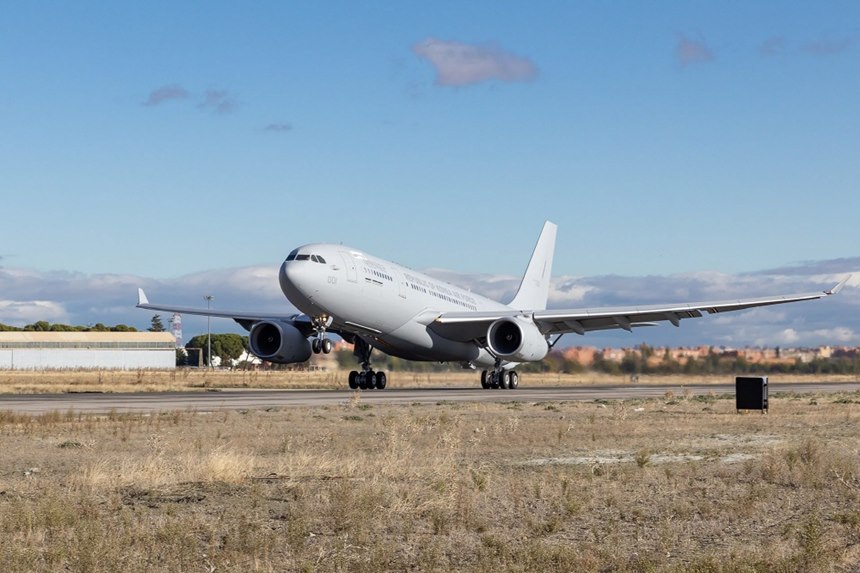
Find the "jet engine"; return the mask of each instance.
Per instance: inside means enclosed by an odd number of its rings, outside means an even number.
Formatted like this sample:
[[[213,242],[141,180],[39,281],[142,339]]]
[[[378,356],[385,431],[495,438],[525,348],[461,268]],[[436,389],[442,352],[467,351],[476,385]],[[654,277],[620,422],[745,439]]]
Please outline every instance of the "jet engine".
[[[518,316],[501,318],[492,323],[488,329],[487,336],[487,344],[491,352],[502,359],[518,362],[524,362],[541,360],[549,351],[548,343],[535,324],[528,318]]]
[[[264,360],[282,364],[301,362],[308,360],[313,352],[309,340],[292,323],[277,321],[262,321],[255,324],[252,328],[249,335],[250,348],[253,354]]]

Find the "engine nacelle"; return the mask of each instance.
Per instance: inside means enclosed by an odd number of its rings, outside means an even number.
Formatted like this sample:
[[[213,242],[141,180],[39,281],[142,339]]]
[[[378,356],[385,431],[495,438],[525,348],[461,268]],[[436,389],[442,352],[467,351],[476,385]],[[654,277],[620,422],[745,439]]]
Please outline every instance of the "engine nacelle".
[[[312,353],[311,343],[296,327],[289,323],[276,321],[262,321],[255,324],[250,331],[249,338],[251,352],[260,358],[271,362],[283,364],[308,361]]]
[[[537,361],[545,357],[549,350],[548,342],[538,329],[534,322],[524,317],[517,316],[502,318],[492,323],[488,329],[487,342],[490,350],[497,356],[506,360],[517,362]]]

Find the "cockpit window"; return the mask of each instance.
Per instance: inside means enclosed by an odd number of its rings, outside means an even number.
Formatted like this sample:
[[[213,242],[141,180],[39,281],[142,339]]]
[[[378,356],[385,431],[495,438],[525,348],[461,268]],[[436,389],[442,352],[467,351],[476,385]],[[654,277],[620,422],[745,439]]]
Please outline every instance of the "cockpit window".
[[[322,256],[314,254],[298,254],[298,248],[289,254],[286,260],[291,261],[295,260],[298,261],[305,261],[309,260],[313,262],[322,264],[326,264],[325,260]]]

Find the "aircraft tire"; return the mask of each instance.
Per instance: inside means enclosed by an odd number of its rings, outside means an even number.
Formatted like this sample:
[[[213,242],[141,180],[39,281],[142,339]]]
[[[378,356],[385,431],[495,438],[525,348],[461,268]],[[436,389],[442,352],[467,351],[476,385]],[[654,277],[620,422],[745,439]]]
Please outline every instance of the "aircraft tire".
[[[333,346],[331,341],[330,340],[326,338],[321,341],[321,347],[322,353],[326,354],[330,354],[332,350]]]
[[[312,350],[314,354],[319,354],[321,350],[321,343],[319,339],[318,338],[314,338],[312,342]]]
[[[490,388],[495,389],[499,389],[499,374],[495,372],[490,372],[488,375]]]
[[[376,375],[376,388],[381,390],[385,388],[387,383],[387,375],[383,372],[378,372]]]
[[[350,371],[348,378],[348,384],[350,389],[354,390],[359,388],[358,379],[358,372],[354,371]]]
[[[504,371],[500,373],[500,378],[499,387],[502,389],[508,389],[510,386],[510,371]]]
[[[487,370],[483,370],[481,373],[481,385],[483,389],[489,389],[490,387],[488,372]]]
[[[366,373],[362,372],[360,372],[357,376],[357,381],[359,389],[363,389],[361,390],[367,389]]]
[[[371,370],[366,373],[366,385],[367,389],[371,389],[371,390],[376,388],[377,378],[377,374]]]
[[[509,384],[509,388],[513,390],[518,388],[518,374],[515,370],[511,370],[510,373]]]

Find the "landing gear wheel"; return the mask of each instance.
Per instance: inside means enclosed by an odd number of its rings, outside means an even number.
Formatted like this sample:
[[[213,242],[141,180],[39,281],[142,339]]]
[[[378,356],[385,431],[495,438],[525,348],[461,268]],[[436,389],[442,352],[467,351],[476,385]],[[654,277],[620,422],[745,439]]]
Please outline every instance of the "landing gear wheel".
[[[333,347],[332,342],[328,339],[326,338],[321,341],[320,345],[322,353],[327,354],[331,353]]]
[[[372,371],[365,372],[366,385],[367,389],[376,389],[377,377],[376,373]]]
[[[495,372],[492,372],[488,374],[490,388],[495,389],[499,389],[499,373]]]
[[[358,379],[359,373],[355,371],[350,371],[348,379],[349,388],[354,390],[359,388]]]
[[[387,378],[385,372],[377,372],[376,375],[376,388],[381,390],[384,389],[387,383]]]
[[[320,339],[316,338],[312,340],[312,350],[314,354],[319,354],[321,351],[321,343]]]
[[[367,388],[367,384],[366,375],[363,371],[362,373],[358,373],[357,377],[358,387],[363,390]]]
[[[518,373],[514,370],[510,371],[509,386],[510,389],[517,389],[518,387]]]
[[[483,389],[489,389],[490,387],[490,383],[489,379],[488,372],[487,370],[483,370],[481,373],[481,385]]]
[[[499,376],[500,379],[499,386],[502,389],[509,389],[510,385],[510,371],[502,371]]]

